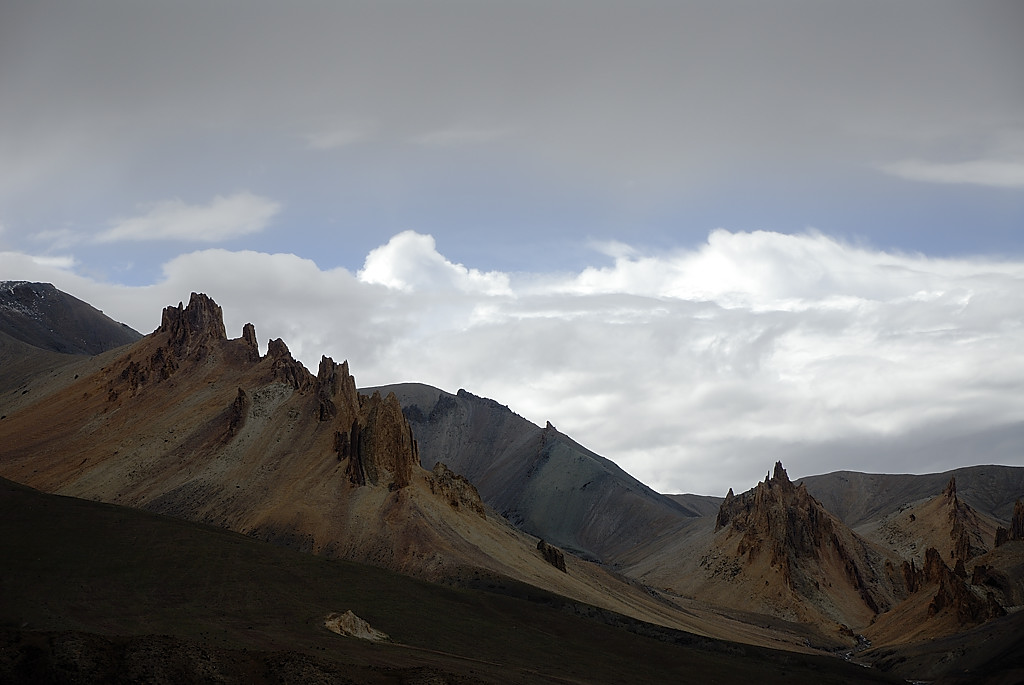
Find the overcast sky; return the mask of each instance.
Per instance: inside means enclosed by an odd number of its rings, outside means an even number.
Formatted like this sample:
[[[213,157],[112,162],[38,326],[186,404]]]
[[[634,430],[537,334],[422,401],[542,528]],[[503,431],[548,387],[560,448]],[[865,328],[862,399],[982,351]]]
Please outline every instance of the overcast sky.
[[[837,470],[931,472],[975,463],[1024,463],[1024,3],[975,1],[743,2],[296,2],[9,2],[0,4],[0,279],[47,280],[145,333],[157,327],[161,308],[204,290],[222,304],[231,336],[252,320],[265,350],[267,337],[280,337],[314,370],[321,354],[349,360],[360,386],[414,380],[491,397],[541,425],[547,421],[661,491],[716,494],[749,488],[781,458],[793,477]]]

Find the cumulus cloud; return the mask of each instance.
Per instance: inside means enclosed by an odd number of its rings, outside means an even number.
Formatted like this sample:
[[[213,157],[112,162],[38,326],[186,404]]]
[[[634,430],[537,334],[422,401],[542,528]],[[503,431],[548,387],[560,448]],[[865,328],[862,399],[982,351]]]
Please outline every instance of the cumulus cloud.
[[[466,292],[477,292],[488,295],[510,294],[508,275],[497,272],[483,272],[450,262],[437,251],[433,236],[420,234],[413,231],[405,231],[391,238],[387,244],[371,251],[358,275],[362,282],[382,285],[395,289],[407,291],[454,290]]]
[[[916,181],[951,184],[968,184],[1007,188],[1024,188],[1024,161],[981,160],[953,163],[939,163],[916,160],[907,160],[883,166],[885,172],[904,179]]]
[[[839,470],[930,472],[972,463],[1021,463],[1024,363],[1024,262],[982,258],[938,259],[853,246],[822,234],[733,233],[719,229],[696,249],[648,252],[618,244],[613,265],[566,274],[508,274],[477,271],[444,258],[431,236],[405,231],[368,254],[363,270],[327,269],[293,255],[209,249],[182,255],[165,264],[161,282],[140,288],[104,285],[15,253],[0,253],[0,272],[52,282],[145,332],[157,326],[160,309],[202,289],[223,304],[229,332],[237,336],[246,320],[255,323],[261,340],[281,336],[306,365],[314,368],[321,354],[349,360],[361,386],[413,380],[492,397],[537,423],[548,421],[657,489],[718,494],[751,486],[779,458],[795,476]]]
[[[160,202],[151,206],[142,215],[116,220],[111,228],[96,236],[98,242],[172,240],[182,241],[217,242],[262,231],[281,208],[280,204],[248,192],[241,192],[227,196],[217,196],[206,205],[189,205],[178,199]]]

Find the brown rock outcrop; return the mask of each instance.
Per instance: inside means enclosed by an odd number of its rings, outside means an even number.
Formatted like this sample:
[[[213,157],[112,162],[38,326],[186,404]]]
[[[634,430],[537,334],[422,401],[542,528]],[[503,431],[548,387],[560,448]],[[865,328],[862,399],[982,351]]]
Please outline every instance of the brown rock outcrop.
[[[955,477],[951,477],[941,495],[948,509],[947,517],[950,523],[950,537],[952,544],[950,551],[950,558],[955,565],[964,564],[974,557],[987,552],[976,535],[979,525],[977,513],[958,497]]]
[[[246,323],[243,327],[241,339],[243,343],[247,346],[248,352],[248,357],[249,361],[258,361],[260,357],[258,347],[258,343],[255,328],[252,323]]]
[[[117,374],[108,384],[108,400],[113,401],[125,393],[133,397],[145,384],[167,380],[178,370],[183,362],[202,360],[208,356],[216,343],[226,340],[221,307],[205,294],[192,292],[188,306],[180,302],[176,307],[170,306],[164,308],[160,325],[152,335],[166,335],[166,344],[159,344],[143,359],[134,358],[130,353]]]
[[[958,624],[963,626],[976,624],[998,616],[1005,615],[1005,611],[996,601],[993,593],[989,592],[983,598],[970,588],[966,579],[966,571],[962,570],[962,575],[949,567],[943,560],[941,554],[935,547],[926,549],[924,565],[921,569],[916,569],[913,564],[904,564],[904,572],[907,577],[907,587],[913,592],[932,586],[938,586],[926,612],[929,617],[947,610],[953,614]],[[984,570],[980,574],[976,566],[972,580],[981,580],[984,575]],[[962,569],[962,562],[958,560],[958,570]]]
[[[337,634],[372,641],[389,641],[390,637],[385,633],[371,627],[369,623],[355,615],[352,611],[348,610],[344,614],[332,613],[325,618],[324,627]]]
[[[347,360],[337,365],[331,357],[323,356],[320,363],[317,376],[314,384],[317,401],[316,413],[319,421],[327,421],[341,415],[347,419],[353,417],[359,413],[359,398],[354,379],[350,374]]]
[[[273,377],[290,385],[297,390],[306,390],[312,385],[312,376],[304,366],[293,358],[286,344],[280,338],[269,341],[267,356],[271,361]]]
[[[357,446],[350,458],[349,476],[353,483],[370,485],[387,484],[392,490],[407,486],[411,481],[413,468],[419,466],[418,450],[411,429],[402,412],[401,406],[393,392],[383,399],[376,391],[371,397],[360,395],[360,408],[366,420],[358,427]]]
[[[337,415],[337,407],[333,399],[338,392],[339,380],[336,366],[331,358],[323,356],[320,363],[315,384],[317,400],[317,419],[322,422],[332,419]]]
[[[486,518],[486,513],[483,503],[477,490],[468,479],[451,471],[443,462],[437,462],[427,478],[432,493],[441,497],[447,501],[453,509],[466,509],[475,513],[482,518]]]
[[[1014,508],[1014,512],[1008,529],[1001,526],[996,527],[994,546],[998,547],[1010,541],[1017,541],[1024,540],[1024,500],[1016,500]]]
[[[544,540],[540,540],[537,545],[537,548],[548,563],[565,573],[567,573],[564,557],[564,553],[559,549],[551,545]]]
[[[192,292],[187,307],[180,302],[177,307],[167,307],[163,309],[161,324],[157,332],[169,334],[169,343],[178,357],[203,357],[208,350],[210,341],[225,340],[226,334],[221,307],[205,294]]]

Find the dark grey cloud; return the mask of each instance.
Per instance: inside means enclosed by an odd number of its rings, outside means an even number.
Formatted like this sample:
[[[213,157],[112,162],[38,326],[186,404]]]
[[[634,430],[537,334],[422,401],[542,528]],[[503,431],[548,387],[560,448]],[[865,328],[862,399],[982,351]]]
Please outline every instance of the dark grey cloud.
[[[655,188],[679,177],[695,180],[734,170],[737,162],[768,165],[784,156],[788,166],[846,157],[856,164],[895,164],[912,157],[943,164],[1000,155],[1007,141],[1024,137],[1024,88],[1017,77],[1024,53],[1018,39],[1024,11],[1018,3],[865,2],[581,3],[312,3],[284,8],[271,3],[172,3],[101,2],[75,5],[40,3],[5,5],[0,63],[2,138],[8,153],[3,177],[31,184],[69,165],[83,165],[102,153],[127,165],[140,155],[158,154],[182,138],[211,132],[236,136],[238,146],[262,146],[279,137],[309,140],[375,139],[393,144],[446,136],[451,143],[473,144],[485,132],[501,132],[497,144],[528,151],[537,164],[554,164],[572,178],[589,171],[609,183]]]

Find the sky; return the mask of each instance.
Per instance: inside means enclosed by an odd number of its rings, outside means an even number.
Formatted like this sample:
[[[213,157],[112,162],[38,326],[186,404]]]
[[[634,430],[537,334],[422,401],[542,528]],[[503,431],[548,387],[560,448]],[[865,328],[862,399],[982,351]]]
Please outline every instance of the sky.
[[[584,0],[307,2],[8,2],[0,5],[0,279],[48,281],[146,334],[158,326],[161,309],[204,291],[222,305],[231,337],[252,321],[262,342],[282,337],[296,357],[315,370],[321,355],[348,360],[360,386],[416,381],[493,398],[541,426],[546,421],[661,492],[723,493],[748,489],[781,459],[792,477],[842,470],[924,473],[983,463],[1024,464],[1024,2],[863,1],[673,2]]]

